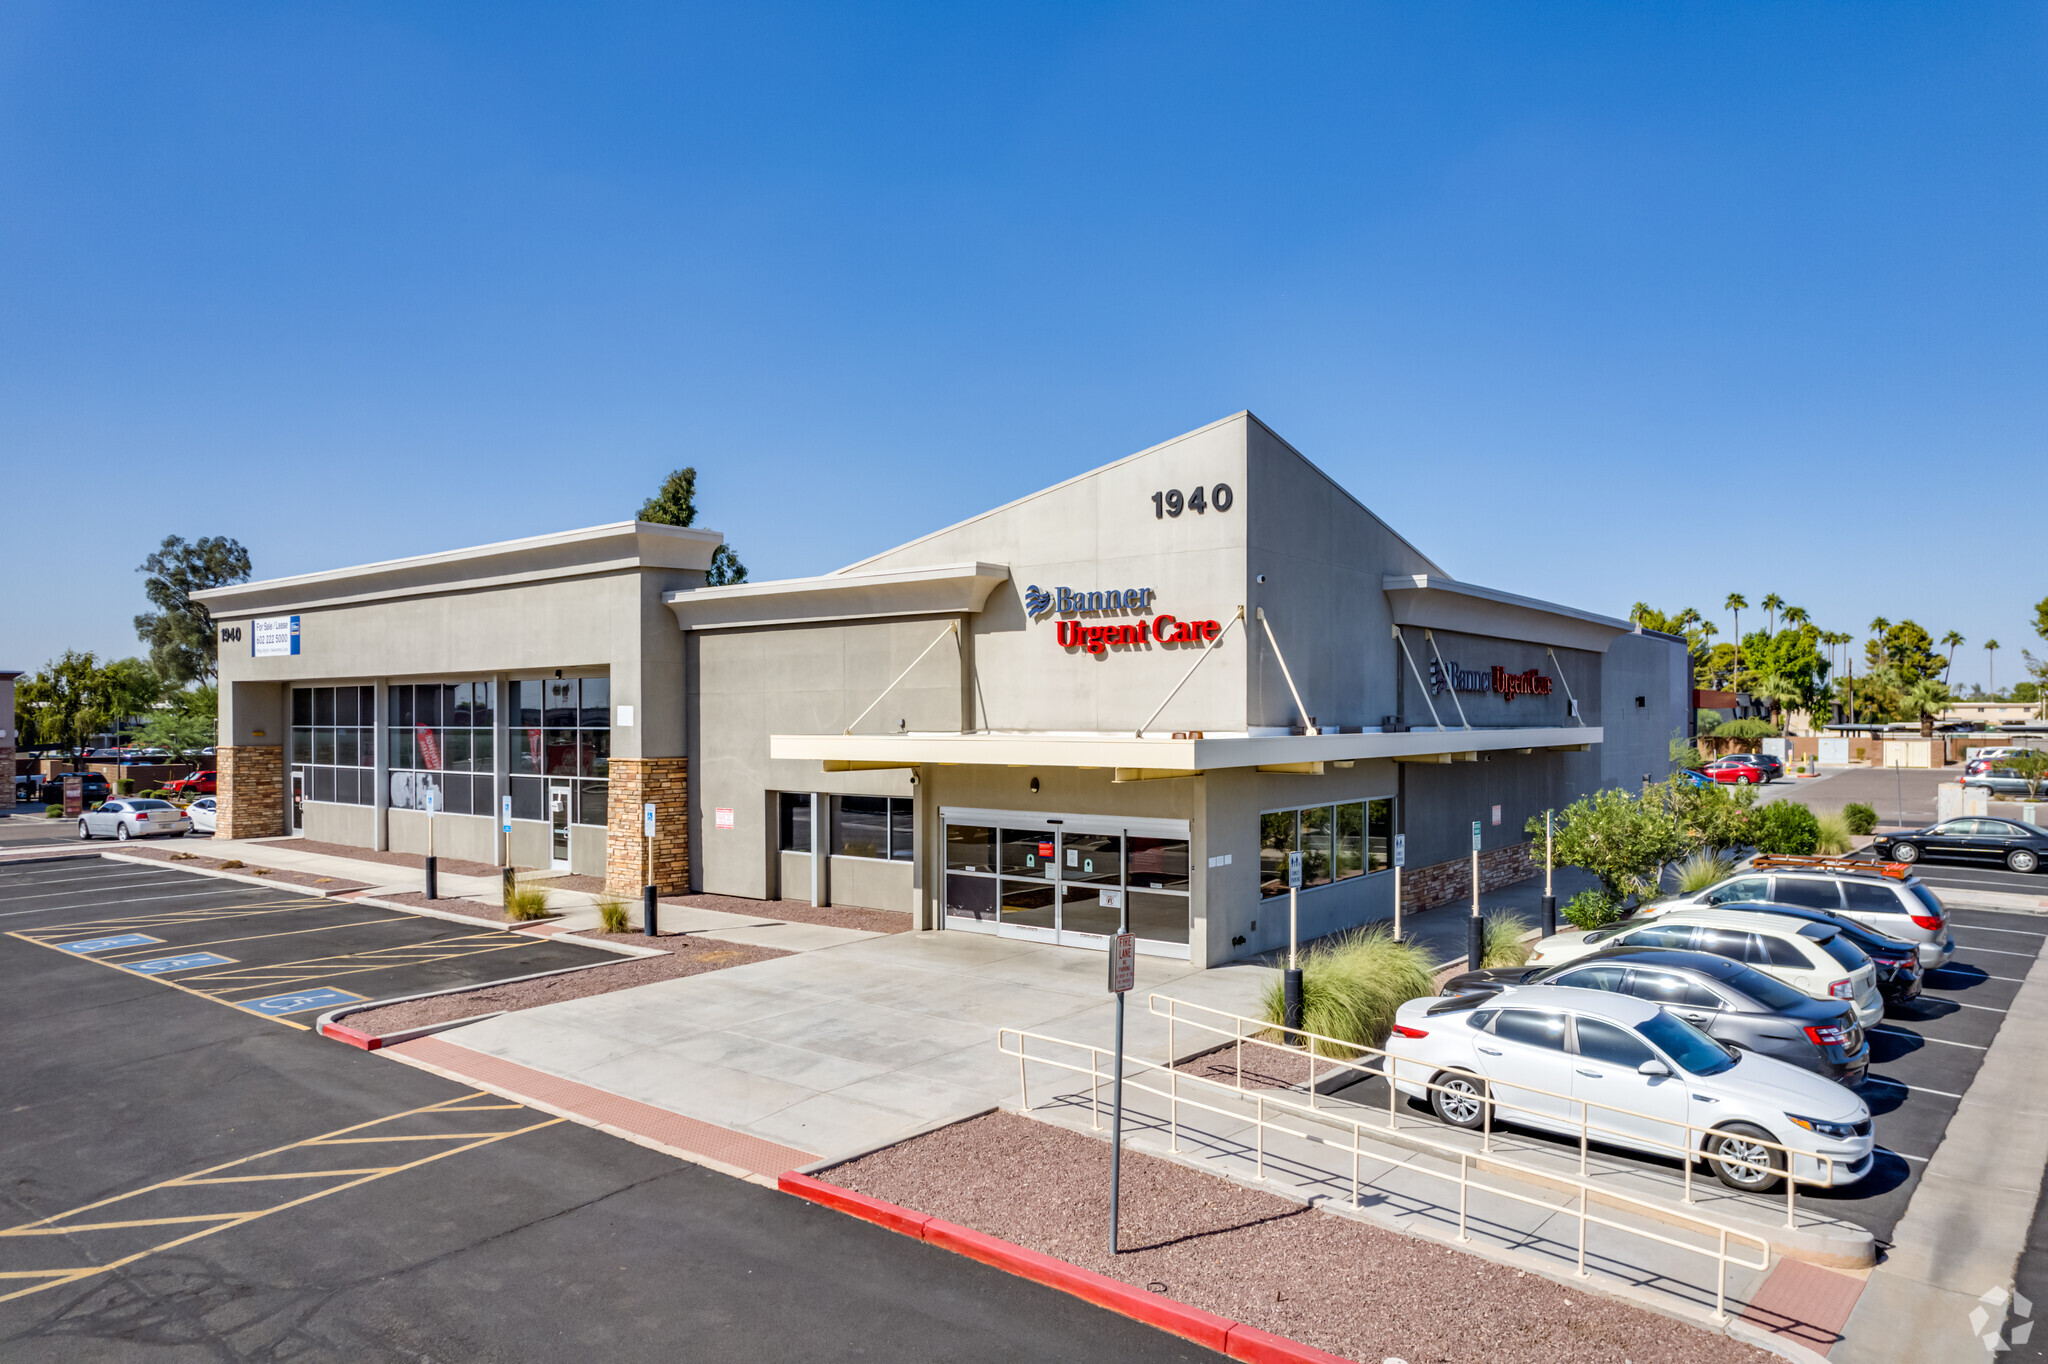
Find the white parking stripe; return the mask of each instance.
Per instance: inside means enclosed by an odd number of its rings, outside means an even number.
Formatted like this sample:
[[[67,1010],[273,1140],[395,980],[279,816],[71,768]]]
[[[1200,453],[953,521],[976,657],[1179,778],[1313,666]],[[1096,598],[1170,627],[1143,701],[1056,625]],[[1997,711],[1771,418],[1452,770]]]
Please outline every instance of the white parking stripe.
[[[1965,950],[1975,953],[1985,953],[1999,955],[2010,955],[2019,956],[2031,959],[2039,956],[2038,952],[2020,952],[2002,949],[1992,949],[1984,947],[1972,946]]]
[[[1914,1092],[1959,1099],[1963,1096],[1954,1093],[1911,1085],[1884,1076],[1868,1075],[1865,1083],[1879,1083]]]
[[[2038,937],[2048,937],[2048,934],[2024,930],[2019,930],[1973,925],[1965,925],[1951,921],[1950,926],[1951,930],[1995,932]]]
[[[1867,1032],[1908,1037],[1917,1040],[1978,1050],[1988,1050],[1988,1046],[1958,1042],[1945,1039],[1924,1037],[1903,1029],[1878,1025],[1870,1028]]]
[[[1876,1149],[1899,1158],[1918,1163],[1928,1163],[1930,1158],[1910,1155],[1905,1153],[1895,1151],[1888,1148],[1880,1147]]]
[[[31,899],[73,896],[90,893],[90,885],[86,888],[62,890],[26,895],[0,895],[0,901],[13,902]],[[160,879],[155,877],[125,877],[116,882],[103,880],[91,883],[91,885],[102,885],[119,884],[123,889],[134,888],[134,883],[147,880]]]
[[[22,911],[18,913],[37,913],[59,911],[66,909],[96,909],[104,905],[153,902],[165,900],[211,896],[224,897],[264,893],[262,887],[236,885],[232,889],[218,888],[173,894],[151,895],[114,900],[82,900],[70,905],[50,907],[44,910]],[[309,904],[321,897],[308,897]]]
[[[2024,983],[2024,978],[1997,976],[1986,973],[1982,978],[2013,983]],[[1925,974],[1930,975],[1940,973],[1949,973],[1960,974],[1951,967],[1942,967],[1940,968],[1930,968]]]

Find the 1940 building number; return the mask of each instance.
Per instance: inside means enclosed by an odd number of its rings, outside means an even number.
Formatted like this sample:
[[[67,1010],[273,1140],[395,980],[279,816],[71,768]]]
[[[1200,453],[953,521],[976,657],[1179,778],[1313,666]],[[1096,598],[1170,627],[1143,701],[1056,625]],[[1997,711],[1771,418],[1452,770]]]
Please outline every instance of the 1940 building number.
[[[1200,485],[1184,495],[1181,490],[1173,489],[1152,493],[1156,519],[1181,516],[1184,510],[1191,510],[1199,514],[1211,509],[1226,513],[1231,507],[1235,498],[1229,484],[1218,483],[1206,492]]]

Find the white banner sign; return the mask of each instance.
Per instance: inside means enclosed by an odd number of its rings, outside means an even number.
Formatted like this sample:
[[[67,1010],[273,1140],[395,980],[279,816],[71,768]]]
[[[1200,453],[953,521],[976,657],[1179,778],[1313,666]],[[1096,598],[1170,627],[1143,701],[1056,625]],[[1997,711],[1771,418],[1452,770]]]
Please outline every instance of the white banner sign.
[[[256,618],[251,623],[251,638],[252,656],[258,657],[296,655],[300,654],[300,616],[292,615],[280,617]]]

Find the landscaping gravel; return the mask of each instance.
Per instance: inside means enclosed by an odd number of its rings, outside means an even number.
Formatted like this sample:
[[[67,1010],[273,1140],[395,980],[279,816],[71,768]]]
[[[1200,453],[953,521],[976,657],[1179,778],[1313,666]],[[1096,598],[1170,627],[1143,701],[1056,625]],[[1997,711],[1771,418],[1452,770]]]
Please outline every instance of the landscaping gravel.
[[[1370,1364],[1391,1358],[1423,1364],[1775,1364],[1778,1356],[1677,1321],[1438,1245],[1265,1194],[1171,1161],[1126,1151],[1122,1164],[1122,1255],[1108,1253],[1109,1148],[1105,1141],[1008,1113],[996,1113],[932,1133],[820,1173],[827,1181],[1008,1240],[1184,1302]]]
[[[804,901],[776,900],[757,900],[714,894],[691,894],[661,898],[660,904],[701,908],[769,920],[780,920],[846,928],[882,934],[906,933],[913,926],[910,913],[849,906],[815,907]]]
[[[656,939],[655,945],[667,949],[663,956],[629,958],[579,971],[393,1004],[347,1016],[344,1025],[375,1036],[496,1011],[515,1011],[789,955],[779,950],[677,937]]]
[[[430,900],[421,892],[383,893],[376,897],[379,901],[410,907],[424,907],[477,919],[493,924],[546,922],[546,920],[517,921],[508,919],[500,905],[445,896]]]
[[[424,854],[385,851],[300,838],[263,840],[298,851],[411,868],[424,872]],[[502,876],[503,868],[495,865],[437,855],[437,871],[470,876],[493,877]]]
[[[226,870],[244,875],[260,876],[267,881],[334,892],[355,891],[369,888],[366,883],[293,871],[278,870],[253,866],[234,859],[222,859],[156,845],[139,845],[132,841],[120,849],[123,853],[197,869]]]

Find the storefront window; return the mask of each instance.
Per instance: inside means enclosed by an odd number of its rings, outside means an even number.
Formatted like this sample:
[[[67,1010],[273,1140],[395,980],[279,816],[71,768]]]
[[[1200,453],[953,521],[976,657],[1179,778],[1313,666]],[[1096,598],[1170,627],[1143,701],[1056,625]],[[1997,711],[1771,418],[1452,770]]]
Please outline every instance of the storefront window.
[[[1333,819],[1331,806],[1304,808],[1300,813],[1299,833],[1302,856],[1302,888],[1308,888],[1329,884],[1331,880],[1331,840]]]
[[[1295,850],[1297,811],[1267,812],[1261,816],[1260,880],[1262,896],[1269,897],[1286,893],[1288,886],[1288,853]]]
[[[1383,798],[1369,802],[1368,839],[1369,871],[1378,873],[1392,867],[1392,851],[1394,831],[1394,800]]]
[[[1260,877],[1262,898],[1285,895],[1288,890],[1288,853],[1302,853],[1302,890],[1314,888],[1391,868],[1393,800],[1382,799],[1261,814]]]
[[[812,851],[811,799],[808,794],[786,793],[779,794],[778,825],[778,846],[780,850],[807,852]]]
[[[579,825],[606,826],[610,746],[609,678],[570,678],[536,677],[509,681],[505,701],[508,725],[508,766],[514,819],[547,819],[547,788],[553,780],[567,783],[572,793],[570,821]]]
[[[1365,874],[1365,816],[1366,808],[1364,803],[1350,803],[1335,807],[1335,831],[1334,877],[1339,880]]]
[[[387,743],[389,802],[392,809],[434,809],[436,813],[489,815],[494,813],[495,782],[492,772],[495,683],[480,682],[395,684],[388,688],[390,719]]]
[[[834,795],[832,799],[831,854],[836,856],[909,861],[913,852],[912,836],[913,802],[908,798]]]
[[[344,804],[373,804],[375,795],[374,687],[363,686],[293,687],[291,703],[292,724],[289,741],[289,759],[307,801]]]

